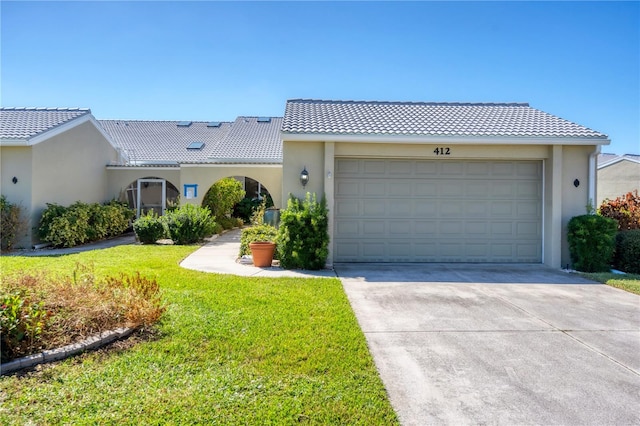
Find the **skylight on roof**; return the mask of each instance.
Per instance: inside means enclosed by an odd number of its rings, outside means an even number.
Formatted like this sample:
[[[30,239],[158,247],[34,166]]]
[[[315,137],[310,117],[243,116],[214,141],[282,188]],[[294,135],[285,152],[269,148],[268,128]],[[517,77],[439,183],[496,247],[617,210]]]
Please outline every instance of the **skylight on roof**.
[[[271,122],[271,118],[269,117],[258,117],[257,120],[258,123],[267,123]]]
[[[219,127],[221,126],[221,122],[213,121],[215,122],[209,122],[207,125],[207,127]]]
[[[192,121],[180,121],[179,123],[178,121],[177,127],[189,127],[192,123]]]
[[[196,141],[195,142],[191,142],[187,147],[188,150],[201,150],[204,146],[205,145],[204,142]]]

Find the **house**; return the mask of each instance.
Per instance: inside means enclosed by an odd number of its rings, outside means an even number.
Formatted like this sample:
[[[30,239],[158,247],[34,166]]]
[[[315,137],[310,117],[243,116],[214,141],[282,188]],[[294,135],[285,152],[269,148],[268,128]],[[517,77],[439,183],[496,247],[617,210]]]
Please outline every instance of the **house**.
[[[330,211],[329,232],[331,240],[329,262],[535,262],[556,268],[570,263],[565,227],[571,217],[585,213],[585,205],[595,197],[596,158],[601,145],[610,143],[606,135],[535,109],[526,104],[366,102],[294,99],[287,102],[282,128],[283,150],[283,192],[303,196],[306,191],[325,194]],[[303,169],[310,175],[305,189],[297,179]]]
[[[623,155],[609,154],[604,154],[598,155],[597,178],[597,203],[595,207],[600,206],[604,200],[608,199],[612,200],[634,190],[640,191],[640,155],[627,154]]]
[[[106,165],[119,162],[119,153],[111,138],[98,123],[89,109],[49,108],[0,108],[0,189],[10,202],[21,205],[27,213],[28,226],[25,233],[16,242],[16,247],[28,247],[37,240],[37,227],[42,212],[48,203],[68,205],[80,200],[87,202],[103,202],[114,195],[108,190]]]
[[[86,120],[93,136],[68,140],[72,134],[60,133],[55,123],[46,128],[54,136],[11,136],[36,125],[16,119],[13,130],[4,128],[4,108],[2,123],[2,192],[12,201],[25,192],[10,183],[15,174],[27,188],[40,180],[48,180],[46,196],[25,203],[36,219],[45,202],[101,201],[113,197],[127,200],[140,214],[151,209],[161,214],[169,203],[201,204],[206,191],[220,178],[232,176],[242,181],[252,197],[269,192],[278,208],[284,207],[290,194],[303,198],[307,191],[326,196],[329,213],[330,250],[328,264],[339,262],[430,262],[541,263],[556,268],[570,263],[565,228],[571,217],[585,213],[585,206],[596,197],[596,160],[601,146],[610,143],[606,135],[520,103],[450,103],[335,101],[295,99],[287,101],[284,117],[239,117],[230,122],[95,120],[86,109],[74,112],[66,121]],[[7,151],[32,144],[32,137],[50,152],[37,163],[20,157],[28,154]],[[15,113],[46,116],[47,110],[21,110]],[[61,186],[58,173],[66,177]]]
[[[248,117],[242,116],[231,122],[100,120],[100,124],[123,152],[127,160],[119,164],[111,164],[106,167],[109,191],[121,194],[119,198],[127,200],[140,214],[152,209],[161,215],[168,203],[183,202],[201,205],[207,190],[216,182],[225,177],[234,177],[243,183],[248,196],[257,198],[265,194],[271,195],[277,208],[281,206],[282,194],[282,143],[280,137],[281,117]]]

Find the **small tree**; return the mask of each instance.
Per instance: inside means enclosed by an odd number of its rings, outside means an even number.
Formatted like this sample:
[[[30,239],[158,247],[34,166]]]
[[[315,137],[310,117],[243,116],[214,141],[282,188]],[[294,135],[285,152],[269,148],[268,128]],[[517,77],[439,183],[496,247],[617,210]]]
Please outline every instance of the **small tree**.
[[[244,198],[245,192],[240,182],[233,178],[229,177],[221,179],[217,182],[208,190],[203,199],[202,206],[209,208],[215,218],[219,220],[230,217],[234,206]]]

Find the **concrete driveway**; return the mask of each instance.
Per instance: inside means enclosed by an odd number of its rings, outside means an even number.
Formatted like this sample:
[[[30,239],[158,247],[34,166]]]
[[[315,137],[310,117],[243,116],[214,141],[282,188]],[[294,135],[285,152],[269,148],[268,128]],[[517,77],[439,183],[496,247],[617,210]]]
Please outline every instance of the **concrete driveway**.
[[[629,293],[539,265],[369,264],[336,264],[336,269],[363,331],[394,407],[403,425],[452,424],[504,424],[623,425],[640,424],[640,297]]]

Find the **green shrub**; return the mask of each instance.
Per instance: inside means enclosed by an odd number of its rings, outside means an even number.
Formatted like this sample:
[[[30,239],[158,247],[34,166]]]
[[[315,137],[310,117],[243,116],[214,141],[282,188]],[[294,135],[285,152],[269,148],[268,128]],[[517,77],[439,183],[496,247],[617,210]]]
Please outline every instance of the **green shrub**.
[[[632,230],[618,233],[616,237],[616,252],[614,260],[614,264],[616,268],[627,273],[640,274],[640,229]]]
[[[138,240],[144,244],[154,244],[157,240],[165,238],[167,234],[166,226],[161,217],[157,216],[153,210],[151,210],[133,222],[133,228]]]
[[[615,220],[598,215],[583,215],[574,217],[568,222],[568,239],[570,255],[575,269],[585,272],[602,272],[609,271],[615,250],[615,239],[618,225]]]
[[[305,200],[300,200],[292,196],[288,201],[287,209],[281,212],[280,224],[278,235],[278,250],[281,267],[288,269],[298,268],[315,270],[324,268],[328,254],[329,237],[328,232],[328,213],[324,197],[318,203],[315,194],[307,193]]]
[[[20,290],[7,294],[0,295],[0,344],[2,348],[1,357],[3,362],[12,358],[15,354],[23,351],[30,352],[36,348],[49,318],[49,314],[42,301],[37,302],[30,300],[29,295]]]
[[[262,242],[267,241],[276,243],[278,231],[275,227],[268,225],[256,225],[242,230],[240,244],[240,249],[239,256],[251,254],[249,244],[253,242]]]
[[[234,217],[242,218],[245,223],[249,223],[255,211],[263,204],[265,209],[273,206],[274,205],[272,197],[267,193],[261,193],[261,199],[255,198],[244,198],[238,203],[234,206],[233,213]]]
[[[8,202],[5,196],[3,194],[0,198],[0,246],[2,250],[11,250],[19,237],[27,228],[27,221],[24,216],[22,207],[18,205]]]
[[[192,244],[212,235],[216,224],[208,208],[200,207],[189,204],[185,204],[178,209],[174,211],[167,213],[163,218],[167,226],[169,235],[175,244]]]
[[[228,177],[220,180],[212,185],[203,198],[202,207],[207,207],[215,218],[220,222],[224,218],[231,217],[234,205],[240,202],[245,195],[242,183],[232,177]]]
[[[102,205],[97,203],[87,204],[79,201],[68,207],[63,207],[56,204],[48,204],[40,219],[39,234],[41,239],[57,246],[69,247],[122,234],[129,226],[130,220],[135,213],[124,204],[112,201]]]
[[[217,221],[223,228],[223,229],[227,230],[232,229],[237,226],[237,223],[235,219],[236,218],[222,217],[217,220]]]

